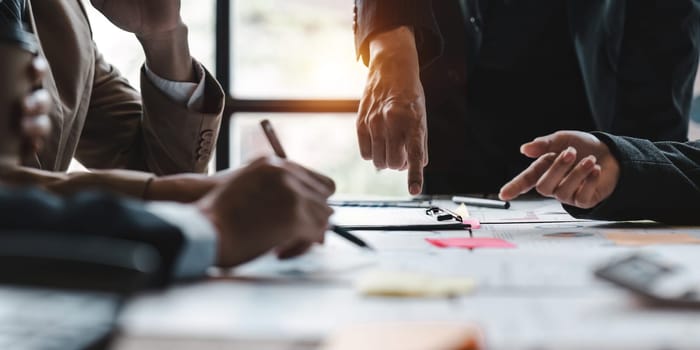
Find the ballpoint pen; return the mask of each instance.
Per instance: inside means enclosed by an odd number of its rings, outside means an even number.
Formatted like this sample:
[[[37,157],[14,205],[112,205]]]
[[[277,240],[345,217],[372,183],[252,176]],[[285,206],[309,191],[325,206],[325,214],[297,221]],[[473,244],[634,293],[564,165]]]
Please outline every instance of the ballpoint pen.
[[[261,120],[261,126],[267,139],[277,156],[283,159],[287,159],[287,156],[269,120]],[[346,229],[338,226],[330,222],[328,229],[335,233],[341,237],[358,246],[370,250],[375,250],[361,239],[351,233]]]
[[[459,196],[453,196],[452,201],[456,203],[461,203],[474,206],[480,207],[484,207],[502,209],[510,209],[510,203],[498,200],[489,199],[483,198],[479,198]]]

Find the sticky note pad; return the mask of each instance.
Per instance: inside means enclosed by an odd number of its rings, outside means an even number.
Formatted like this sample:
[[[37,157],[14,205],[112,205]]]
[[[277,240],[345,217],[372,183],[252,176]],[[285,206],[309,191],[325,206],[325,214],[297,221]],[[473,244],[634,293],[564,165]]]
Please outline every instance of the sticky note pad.
[[[472,230],[480,229],[481,227],[480,221],[478,219],[468,218],[464,218],[463,221],[464,224],[468,224]]]
[[[419,273],[401,272],[383,271],[379,270],[370,272],[358,279],[355,285],[356,290],[361,294],[367,296],[400,297],[449,297],[467,294],[473,290],[475,286],[474,280],[467,278],[435,276]]]
[[[613,232],[605,234],[605,237],[618,245],[625,246],[636,246],[659,245],[682,244],[700,244],[700,238],[687,234],[661,233],[629,232]]]
[[[477,350],[486,349],[483,332],[478,326],[458,322],[409,321],[355,323],[335,330],[329,337],[324,340],[321,346],[320,350],[355,350],[359,349],[366,350],[421,350],[430,349],[453,350]]]
[[[458,237],[456,238],[448,238],[442,239],[426,238],[426,241],[435,246],[442,248],[462,248],[466,249],[489,248],[515,248],[517,245],[504,240],[496,238],[464,238]]]

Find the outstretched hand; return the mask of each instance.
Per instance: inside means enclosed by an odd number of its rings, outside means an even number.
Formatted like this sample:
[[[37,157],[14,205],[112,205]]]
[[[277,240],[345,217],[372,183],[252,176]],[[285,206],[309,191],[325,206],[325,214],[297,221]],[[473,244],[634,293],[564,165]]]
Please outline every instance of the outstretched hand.
[[[553,134],[537,138],[521,147],[521,152],[532,159],[537,158],[531,165],[502,188],[499,195],[502,200],[511,200],[535,188],[541,195],[554,198],[565,204],[585,209],[593,208],[612,194],[618,182],[620,170],[619,164],[607,146],[592,134],[575,131],[560,131]]]

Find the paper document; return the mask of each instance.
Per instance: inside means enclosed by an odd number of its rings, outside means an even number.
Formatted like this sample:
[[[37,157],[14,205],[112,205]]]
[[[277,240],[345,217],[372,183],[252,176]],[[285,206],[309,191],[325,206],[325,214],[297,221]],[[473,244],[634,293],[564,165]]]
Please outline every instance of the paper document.
[[[358,250],[340,250],[329,247],[323,247],[317,246],[307,253],[297,258],[282,260],[278,259],[274,253],[270,253],[229,271],[229,276],[245,278],[284,280],[319,280],[348,282],[353,281],[356,273],[363,272],[365,268],[373,266],[376,262],[376,258],[373,254]]]
[[[417,230],[415,229],[430,230],[465,229],[469,225],[465,225],[461,222],[453,219],[440,221],[434,216],[426,214],[426,208],[407,208],[385,207],[343,207],[333,207],[335,212],[331,219],[336,225],[355,230]]]
[[[536,223],[559,222],[568,222],[583,221],[573,217],[564,210],[560,203],[554,200],[549,200],[540,199],[534,200],[513,201],[511,209],[499,209],[469,206],[468,209],[471,217],[479,220],[483,224],[508,223]]]

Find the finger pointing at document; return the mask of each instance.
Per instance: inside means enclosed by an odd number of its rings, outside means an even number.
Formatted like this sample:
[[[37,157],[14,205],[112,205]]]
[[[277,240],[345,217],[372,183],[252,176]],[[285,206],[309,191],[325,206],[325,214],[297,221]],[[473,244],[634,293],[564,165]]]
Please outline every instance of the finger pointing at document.
[[[560,131],[553,134],[538,138],[522,146],[521,152],[525,155],[536,160],[525,170],[518,175],[501,189],[500,196],[502,200],[511,200],[534,188],[543,196],[554,198],[563,203],[585,209],[592,208],[611,195],[617,185],[620,174],[620,167],[618,162],[607,146],[592,134],[575,131]]]
[[[370,61],[367,85],[360,104],[357,123],[357,130],[360,153],[365,160],[372,160],[376,168],[383,169],[408,170],[408,190],[413,195],[421,194],[423,183],[423,168],[428,164],[427,133],[427,125],[424,92],[420,81],[418,56],[413,32],[406,26],[378,35],[370,42]]]

